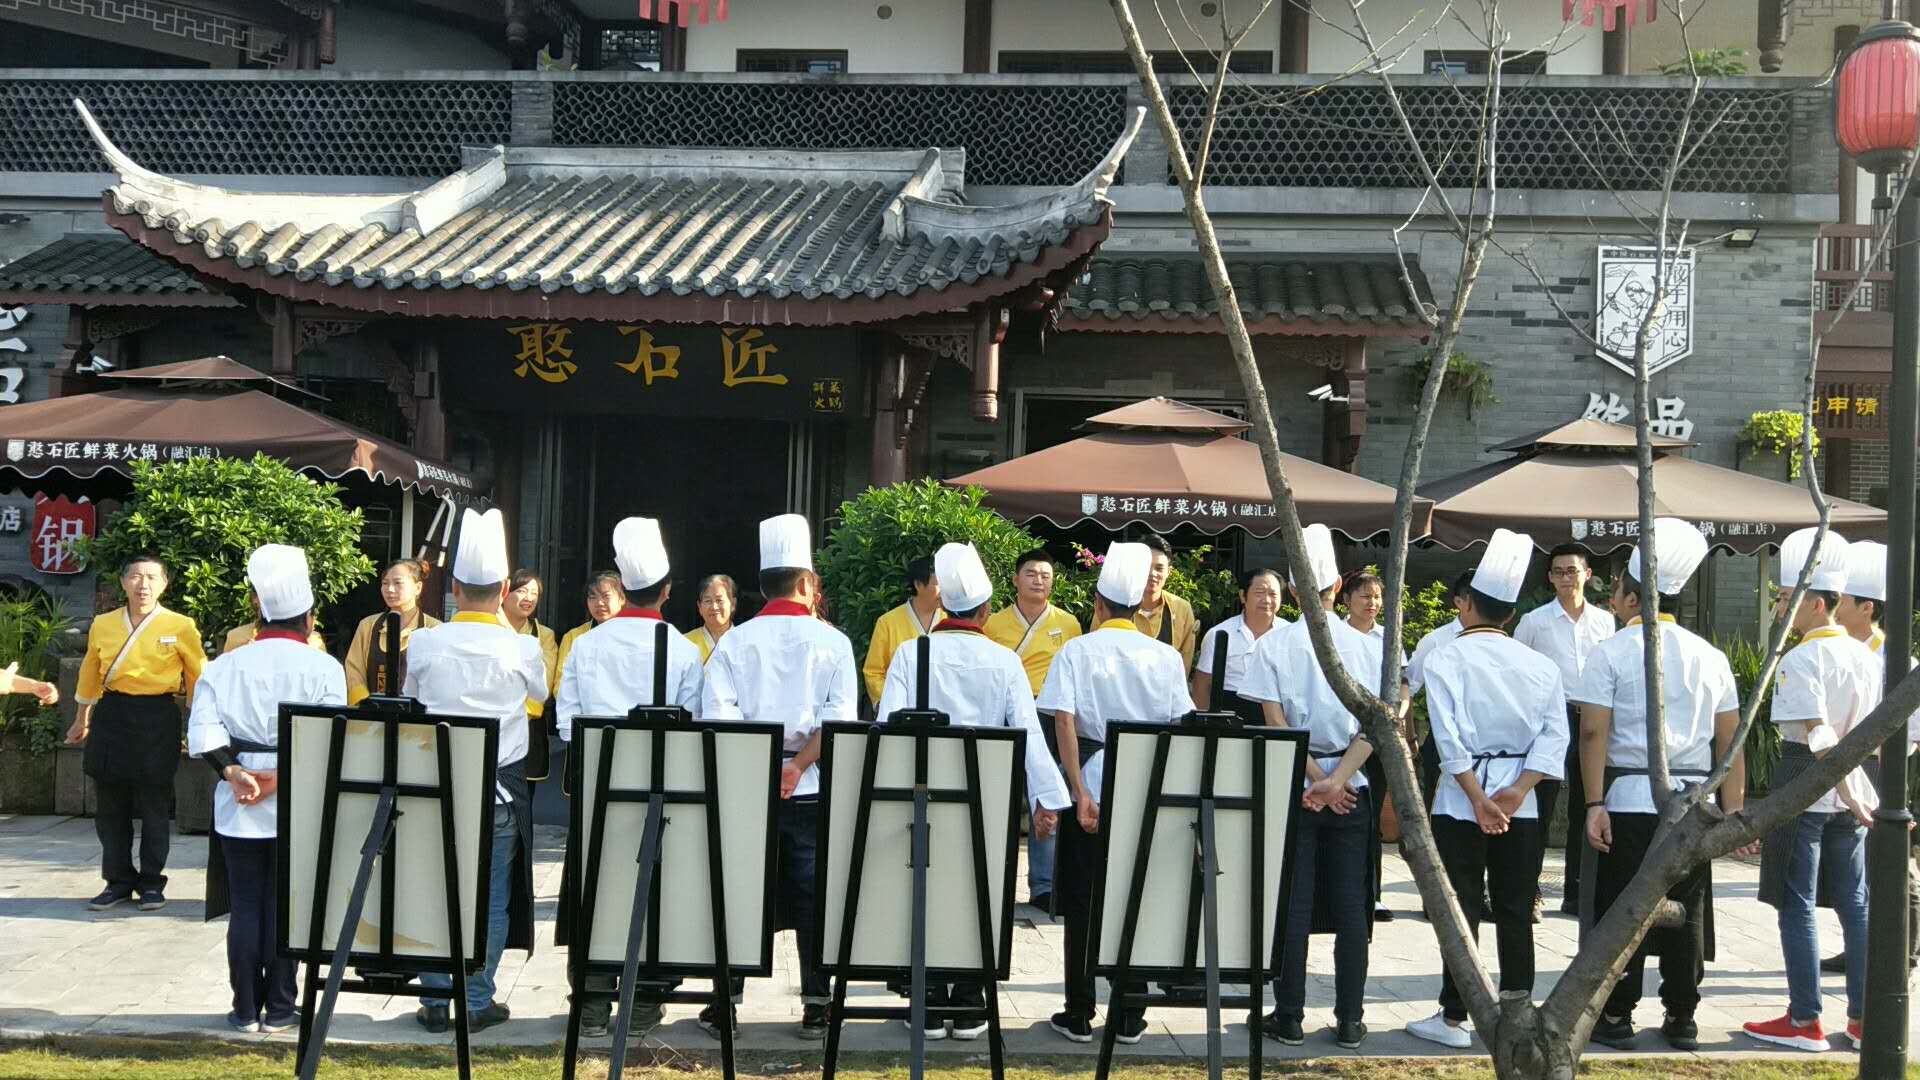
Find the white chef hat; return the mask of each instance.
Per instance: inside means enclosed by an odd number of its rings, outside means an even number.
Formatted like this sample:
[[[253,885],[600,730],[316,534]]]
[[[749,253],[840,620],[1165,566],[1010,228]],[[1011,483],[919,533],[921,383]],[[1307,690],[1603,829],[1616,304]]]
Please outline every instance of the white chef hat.
[[[658,520],[649,518],[631,517],[619,521],[613,532],[613,548],[623,587],[631,592],[650,588],[666,577],[670,569],[668,556],[662,540]]]
[[[785,514],[763,520],[760,524],[760,569],[814,569],[809,523],[803,514]]]
[[[970,543],[947,543],[936,552],[934,563],[935,576],[940,585],[942,606],[950,611],[969,612],[990,601],[993,593],[992,582],[974,546]]]
[[[1127,607],[1137,606],[1143,598],[1152,563],[1152,549],[1142,543],[1125,543],[1115,542],[1110,545],[1104,557],[1097,585],[1098,593],[1112,603]],[[943,594],[946,586],[942,577]]]
[[[463,513],[457,550],[453,568],[454,580],[470,586],[488,586],[505,581],[511,575],[511,565],[508,553],[503,514],[497,507],[481,514],[468,507]]]
[[[308,560],[302,548],[279,544],[267,544],[256,549],[250,554],[247,565],[247,578],[259,602],[261,618],[268,622],[298,617],[314,608],[314,597],[311,586]]]
[[[1323,592],[1337,584],[1341,578],[1331,532],[1324,524],[1315,523],[1307,526],[1303,529],[1308,564],[1315,593]],[[1289,580],[1297,590],[1300,586],[1299,575],[1289,568]]]
[[[1676,595],[1682,590],[1708,552],[1707,541],[1697,527],[1683,520],[1672,518],[1656,518],[1653,523],[1653,543],[1657,564],[1656,590],[1665,595]],[[1635,581],[1644,581],[1640,548],[1636,546],[1629,560],[1628,573]]]
[[[1856,541],[1848,544],[1846,561],[1847,581],[1844,591],[1847,595],[1884,602],[1886,598],[1886,576],[1887,548],[1885,544],[1875,541]]]
[[[1849,580],[1848,542],[1830,528],[1816,553],[1813,548],[1818,527],[1807,527],[1791,534],[1781,543],[1779,584],[1783,589],[1796,587],[1811,560],[1813,566],[1808,588],[1820,591],[1845,592]]]
[[[1471,588],[1491,599],[1511,603],[1518,599],[1531,561],[1534,547],[1531,536],[1499,527],[1492,536],[1472,578]]]

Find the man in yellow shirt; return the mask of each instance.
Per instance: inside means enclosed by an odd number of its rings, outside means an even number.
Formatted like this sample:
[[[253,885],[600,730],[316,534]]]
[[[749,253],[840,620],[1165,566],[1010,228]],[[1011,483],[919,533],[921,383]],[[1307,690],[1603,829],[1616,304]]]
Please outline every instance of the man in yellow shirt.
[[[983,626],[986,637],[1014,651],[1020,658],[1035,697],[1039,696],[1054,658],[1064,644],[1082,634],[1077,619],[1049,602],[1055,574],[1052,558],[1043,548],[1022,553],[1016,562],[1015,603],[991,615]],[[1029,903],[1052,913],[1054,837],[1040,838],[1035,830],[1029,830]],[[1050,714],[1040,716],[1041,731],[1053,739],[1054,725]],[[1057,759],[1057,748],[1048,747]]]
[[[1149,535],[1141,541],[1152,551],[1152,562],[1145,595],[1133,617],[1134,624],[1141,632],[1175,648],[1180,652],[1186,670],[1191,671],[1195,657],[1197,641],[1197,624],[1194,612],[1188,601],[1164,590],[1171,570],[1172,549],[1165,539],[1157,535]]]
[[[914,560],[908,567],[908,582],[912,595],[905,603],[889,611],[876,620],[861,673],[870,703],[877,703],[881,695],[888,667],[899,646],[932,630],[947,615],[940,605],[939,586],[933,570],[933,559],[929,556]]]

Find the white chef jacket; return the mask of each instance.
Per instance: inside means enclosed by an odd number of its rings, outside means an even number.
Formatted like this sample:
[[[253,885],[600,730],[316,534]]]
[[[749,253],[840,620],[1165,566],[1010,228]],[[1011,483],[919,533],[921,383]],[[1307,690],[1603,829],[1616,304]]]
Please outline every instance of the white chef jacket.
[[[1617,626],[1614,616],[1595,603],[1585,603],[1577,620],[1568,615],[1557,597],[1522,616],[1513,633],[1513,639],[1554,661],[1560,670],[1563,686],[1569,695],[1580,684],[1586,660],[1592,649],[1615,633]]]
[[[1886,661],[1885,647],[1886,637],[1883,631],[1876,628],[1865,643],[1881,662],[1883,669]],[[1920,711],[1909,717],[1908,726],[1909,752],[1910,756],[1920,745]],[[1920,666],[1920,658],[1909,656],[1909,670]],[[1881,682],[1883,697],[1885,684],[1883,670]]]
[[[1724,653],[1706,640],[1672,622],[1670,615],[1661,614],[1664,705],[1669,770],[1711,770],[1713,761],[1716,714],[1739,710],[1738,687]],[[1613,711],[1606,766],[1617,768],[1647,768],[1643,627],[1637,618],[1589,654],[1579,689],[1571,697],[1574,702],[1605,706]],[[1605,796],[1608,812],[1655,813],[1648,776],[1622,776],[1609,787]],[[1675,789],[1702,782],[1703,776],[1672,776]]]
[[[743,720],[784,724],[783,750],[789,755],[800,752],[822,723],[856,720],[859,674],[847,635],[809,614],[772,614],[765,611],[725,634],[709,658],[703,677],[701,717],[711,720]],[[819,778],[817,763],[806,770],[792,794],[796,797],[818,796]]]
[[[1477,817],[1456,775],[1471,768],[1489,797],[1516,782],[1530,768],[1551,780],[1563,779],[1569,732],[1561,675],[1556,663],[1491,627],[1467,630],[1429,660],[1425,670],[1428,709],[1441,772],[1432,813],[1472,823]],[[1538,818],[1536,793],[1530,790],[1513,818]],[[1523,757],[1486,758],[1487,754],[1519,754]]]
[[[1241,614],[1224,620],[1202,635],[1195,670],[1211,676],[1214,670],[1216,638],[1221,631],[1227,634],[1226,672],[1222,689],[1238,693],[1244,684],[1249,660],[1260,637],[1256,637]],[[1289,623],[1277,616],[1266,634],[1277,632]]]
[[[1289,728],[1309,731],[1309,752],[1325,771],[1331,772],[1350,745],[1360,737],[1361,724],[1340,702],[1318,664],[1305,617],[1262,637],[1250,662],[1247,683],[1239,693],[1252,700],[1277,703],[1283,708]],[[1384,636],[1357,630],[1343,620],[1329,616],[1328,625],[1337,652],[1348,673],[1363,686],[1378,686],[1385,646]],[[1367,786],[1364,774],[1357,771],[1348,783],[1357,789]]]
[[[266,745],[278,745],[278,715],[281,702],[344,706],[347,694],[344,667],[329,655],[303,642],[269,638],[209,660],[196,685],[188,722],[188,752],[196,757],[230,745],[233,738]],[[236,801],[231,784],[222,779],[216,786],[214,800],[214,829],[218,834],[237,839],[265,839],[277,836],[277,793],[245,807]],[[250,770],[278,770],[278,756],[251,752],[235,755],[239,764]]]
[[[1453,641],[1463,632],[1464,628],[1457,617],[1424,635],[1417,644],[1411,659],[1405,667],[1406,677],[1410,693],[1418,693],[1424,686],[1426,664],[1435,651]]]
[[[526,704],[544,702],[549,694],[544,656],[537,637],[512,630],[492,614],[461,612],[445,623],[416,630],[409,641],[403,695],[418,699],[429,713],[497,719],[499,723],[497,764],[508,767],[524,758],[530,745]],[[503,785],[495,785],[500,805],[509,804],[511,797]]]
[[[1783,738],[1822,753],[1848,734],[1856,724],[1878,705],[1883,693],[1884,665],[1880,657],[1837,625],[1812,629],[1780,660],[1770,713]],[[1870,810],[1878,806],[1877,794],[1864,769],[1856,767],[1844,780],[1857,800]],[[1846,809],[1837,793],[1828,791],[1809,807],[1807,812],[1832,813]]]
[[[655,618],[622,615],[606,620],[576,640],[560,680],[555,709],[560,737],[570,742],[576,717],[624,717],[633,707],[654,704],[654,649],[658,627],[667,625]],[[702,672],[699,646],[668,625],[665,703],[687,709],[694,717],[700,716]]]
[[[1105,743],[1108,722],[1171,723],[1193,710],[1183,657],[1176,648],[1141,633],[1131,620],[1114,619],[1063,645],[1053,662],[1035,708],[1046,713],[1068,712],[1073,716],[1078,737]],[[1104,749],[1081,761],[1083,783],[1097,805],[1101,799]]]
[[[1026,732],[1025,753],[1028,798],[1048,810],[1061,811],[1072,806],[1066,782],[1048,750],[1039,723],[1029,681],[1018,654],[977,632],[940,628],[930,633],[928,708],[945,712],[954,726],[1023,728]],[[900,644],[890,661],[877,710],[877,718],[884,723],[898,710],[916,708],[918,639]]]

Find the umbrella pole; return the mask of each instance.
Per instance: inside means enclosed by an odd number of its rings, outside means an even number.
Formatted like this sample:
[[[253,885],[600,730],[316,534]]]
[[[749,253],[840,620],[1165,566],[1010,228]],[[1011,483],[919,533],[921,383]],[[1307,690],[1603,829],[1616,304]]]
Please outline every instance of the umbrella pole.
[[[413,548],[413,541],[415,518],[415,497],[411,487],[402,486],[401,510],[399,543],[397,549],[402,557]]]

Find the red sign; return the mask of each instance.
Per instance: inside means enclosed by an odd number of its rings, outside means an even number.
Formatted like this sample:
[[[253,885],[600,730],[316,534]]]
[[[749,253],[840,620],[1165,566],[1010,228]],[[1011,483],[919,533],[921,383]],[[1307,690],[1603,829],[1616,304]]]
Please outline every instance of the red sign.
[[[35,501],[35,518],[29,541],[30,565],[37,571],[49,574],[77,574],[84,569],[84,560],[79,549],[79,541],[95,536],[96,522],[96,506],[88,502],[73,503],[65,495],[52,500],[37,494]]]
[[[1618,19],[1623,13],[1628,24],[1638,21],[1640,10],[1644,6],[1646,22],[1653,22],[1657,17],[1659,0],[1563,0],[1563,21],[1570,22],[1579,14],[1585,27],[1595,26],[1596,15],[1602,16],[1603,29],[1610,31],[1616,30]]]
[[[722,22],[729,20],[728,0],[638,0],[637,9],[638,17],[643,20],[653,20],[656,3],[658,8],[658,21],[665,23],[674,22],[674,7],[678,7],[678,26],[685,27],[690,26],[690,17],[697,8],[699,24],[708,24],[710,17]]]

